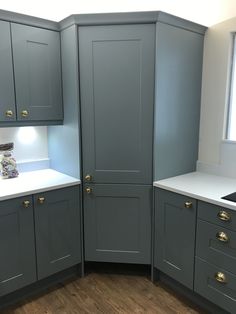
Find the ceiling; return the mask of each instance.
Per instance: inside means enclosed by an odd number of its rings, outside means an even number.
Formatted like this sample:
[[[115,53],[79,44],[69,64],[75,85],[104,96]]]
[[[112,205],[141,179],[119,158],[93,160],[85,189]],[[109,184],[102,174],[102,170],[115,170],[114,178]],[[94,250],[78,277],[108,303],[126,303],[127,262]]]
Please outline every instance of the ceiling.
[[[59,21],[72,14],[89,13],[114,12],[147,11],[160,10],[192,21],[206,26],[210,26],[230,18],[236,16],[236,0],[169,0],[121,0],[117,1],[107,0],[68,0],[64,1],[48,0],[35,1],[29,0],[4,0],[0,2],[0,9],[26,14],[55,21]]]

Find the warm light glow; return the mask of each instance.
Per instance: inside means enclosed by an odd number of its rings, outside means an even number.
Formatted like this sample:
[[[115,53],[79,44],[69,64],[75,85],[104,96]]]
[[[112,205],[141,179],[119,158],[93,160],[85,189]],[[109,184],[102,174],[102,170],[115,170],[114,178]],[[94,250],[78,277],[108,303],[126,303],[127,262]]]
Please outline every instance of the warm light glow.
[[[17,134],[17,137],[20,143],[25,144],[23,145],[31,144],[36,140],[37,136],[37,134],[34,127],[30,126],[28,127],[20,127]]]

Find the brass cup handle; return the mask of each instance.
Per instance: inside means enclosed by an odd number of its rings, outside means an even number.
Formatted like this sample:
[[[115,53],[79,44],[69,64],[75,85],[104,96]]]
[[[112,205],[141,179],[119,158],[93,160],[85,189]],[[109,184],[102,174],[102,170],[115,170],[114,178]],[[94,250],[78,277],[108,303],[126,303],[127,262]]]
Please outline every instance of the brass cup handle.
[[[225,243],[229,242],[229,238],[226,233],[225,234],[222,230],[221,232],[219,232],[216,234],[216,238],[220,241]]]
[[[86,182],[87,181],[91,181],[92,180],[92,176],[89,174],[88,173],[85,177]]]
[[[39,203],[42,204],[44,203],[45,199],[45,197],[39,197],[38,200]]]
[[[28,208],[30,205],[30,201],[28,200],[24,200],[22,203],[25,208]]]
[[[220,220],[225,221],[230,221],[231,219],[230,214],[223,210],[221,210],[218,214],[217,216]]]
[[[85,190],[87,194],[91,194],[92,192],[92,188],[88,187],[85,189]]]
[[[21,116],[24,117],[28,117],[29,113],[28,110],[22,110],[21,112]]]
[[[225,274],[221,272],[217,272],[214,277],[216,278],[214,279],[220,283],[226,283],[227,282]]]
[[[192,202],[188,201],[184,203],[184,207],[187,208],[192,208],[192,204],[193,206]]]
[[[5,114],[7,118],[8,117],[12,117],[13,115],[13,111],[11,110],[7,110]]]

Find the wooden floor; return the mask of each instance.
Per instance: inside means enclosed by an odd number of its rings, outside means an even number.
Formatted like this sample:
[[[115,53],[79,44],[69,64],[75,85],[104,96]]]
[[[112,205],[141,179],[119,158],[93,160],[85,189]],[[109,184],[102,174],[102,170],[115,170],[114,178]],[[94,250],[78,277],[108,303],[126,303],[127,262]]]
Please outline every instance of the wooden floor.
[[[139,275],[133,275],[90,273],[86,277],[71,281],[58,285],[54,289],[50,289],[43,294],[37,296],[6,310],[0,312],[3,314],[66,314],[87,313],[92,314],[101,313],[105,314],[120,313],[128,313],[173,314],[190,314],[205,313],[189,302],[189,301],[175,294],[171,289],[162,284],[153,284],[147,277]]]

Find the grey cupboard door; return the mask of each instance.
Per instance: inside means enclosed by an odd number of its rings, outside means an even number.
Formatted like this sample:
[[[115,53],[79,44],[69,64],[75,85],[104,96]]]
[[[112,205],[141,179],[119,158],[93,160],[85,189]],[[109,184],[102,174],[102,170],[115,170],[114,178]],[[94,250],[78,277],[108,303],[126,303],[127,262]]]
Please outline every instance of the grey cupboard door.
[[[58,32],[38,28],[34,27],[16,24],[12,23],[12,38],[13,52],[14,68],[16,91],[16,101],[18,113],[18,120],[60,120],[63,118],[62,103],[61,80],[60,42],[60,36]]]
[[[75,265],[81,262],[81,248],[80,221],[79,190],[78,186],[55,190],[34,195],[35,222],[36,244],[37,261],[38,279],[41,279]]]
[[[154,78],[155,25],[148,25],[123,25],[79,27],[79,52],[81,101],[83,157],[83,169],[84,175],[91,174],[94,182],[99,183],[129,183],[152,184],[152,158],[153,126]]]
[[[12,56],[11,40],[10,27],[10,22],[0,21],[0,39],[1,37],[0,44],[0,121],[12,121],[16,120],[15,96],[14,87],[13,73]]]
[[[36,272],[35,249],[34,226],[32,200],[32,196],[28,196],[0,202],[0,297],[21,288],[36,281]]]
[[[188,197],[160,189],[155,189],[155,228],[154,251],[154,266],[174,279],[191,289],[193,289],[194,264],[195,239],[196,221],[196,200],[192,199]]]
[[[109,184],[91,184],[84,187],[85,191],[84,202],[84,227],[85,249],[85,261],[92,261],[128,263],[150,264],[151,238],[151,201],[152,187],[148,186],[119,184],[115,185]]]

